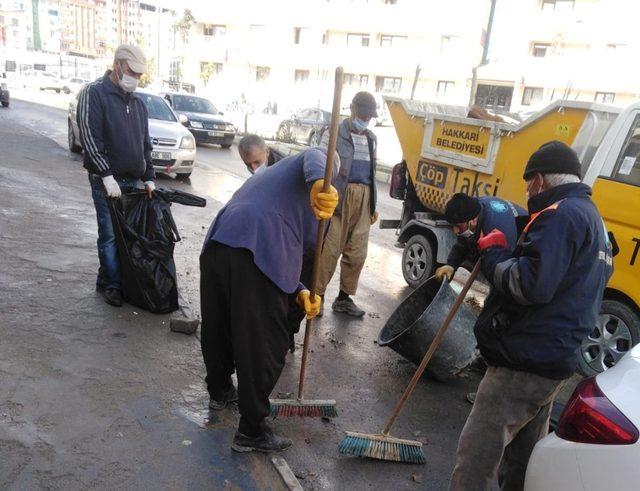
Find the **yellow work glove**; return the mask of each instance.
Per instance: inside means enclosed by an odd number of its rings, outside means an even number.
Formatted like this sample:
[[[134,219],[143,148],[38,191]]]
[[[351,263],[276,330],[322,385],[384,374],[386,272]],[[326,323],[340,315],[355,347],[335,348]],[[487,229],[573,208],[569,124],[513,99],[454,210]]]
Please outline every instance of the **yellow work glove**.
[[[324,180],[320,179],[313,183],[310,194],[310,200],[312,209],[315,215],[318,220],[325,219],[330,219],[338,203],[339,198],[337,190],[332,185],[326,193],[322,191]]]
[[[454,274],[454,268],[449,265],[444,265],[436,269],[435,274],[435,278],[441,281],[445,276],[449,282],[452,278]]]
[[[377,222],[379,215],[377,211],[371,215],[371,225],[373,225]]]
[[[300,308],[304,310],[307,319],[312,319],[317,316],[320,310],[321,302],[321,297],[318,295],[314,295],[314,299],[312,302],[310,296],[310,291],[305,289],[300,291],[297,295],[296,301]]]

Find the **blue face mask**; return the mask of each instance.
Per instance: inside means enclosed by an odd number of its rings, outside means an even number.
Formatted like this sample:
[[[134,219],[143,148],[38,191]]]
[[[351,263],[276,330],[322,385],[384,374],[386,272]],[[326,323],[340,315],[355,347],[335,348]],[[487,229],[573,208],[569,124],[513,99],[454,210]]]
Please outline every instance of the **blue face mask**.
[[[364,121],[356,117],[352,120],[352,124],[355,130],[359,132],[363,132],[367,129],[369,125],[369,121]]]

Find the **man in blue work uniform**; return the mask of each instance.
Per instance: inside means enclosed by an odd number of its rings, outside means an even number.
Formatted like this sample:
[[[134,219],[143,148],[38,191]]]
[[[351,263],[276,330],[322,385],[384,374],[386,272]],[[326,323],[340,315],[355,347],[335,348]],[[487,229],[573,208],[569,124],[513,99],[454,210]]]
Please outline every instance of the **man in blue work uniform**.
[[[478,240],[482,271],[493,287],[474,328],[479,348],[489,366],[480,384],[474,405],[460,436],[456,461],[450,484],[450,490],[490,489],[497,476],[501,489],[523,489],[527,463],[537,441],[547,434],[552,401],[576,369],[581,344],[596,324],[606,283],[612,273],[611,247],[603,221],[591,197],[591,187],[580,182],[581,166],[576,153],[563,142],[553,141],[541,146],[529,159],[523,177],[527,184],[528,206],[531,217],[512,253],[504,233],[496,229]]]
[[[516,218],[528,215],[524,209],[508,201],[494,197],[471,197],[463,193],[455,193],[448,202],[445,209],[445,217],[452,226],[453,231],[458,237],[448,256],[447,263],[435,270],[435,276],[439,279],[446,278],[451,280],[457,268],[466,262],[474,263],[478,257],[477,242],[480,237],[489,233],[494,229],[498,229],[504,233],[508,243],[512,249],[515,247],[518,235]]]
[[[332,185],[327,193],[322,192],[326,154],[318,149],[310,149],[263,170],[247,180],[218,214],[208,232],[200,258],[201,280],[201,346],[207,372],[206,383],[210,398],[210,408],[218,410],[237,400],[241,417],[238,430],[233,439],[232,449],[239,452],[258,451],[267,452],[281,450],[291,445],[291,440],[274,435],[264,421],[270,412],[269,396],[279,378],[290,342],[289,295],[296,293],[298,302],[310,319],[317,315],[320,307],[320,296],[311,297],[308,289],[299,282],[304,254],[314,250],[319,219],[329,219],[338,203],[338,193]],[[238,380],[237,392],[233,385],[231,376],[235,368]]]
[[[121,45],[115,50],[113,69],[106,72],[104,76],[83,87],[78,96],[77,119],[84,156],[84,166],[88,172],[98,224],[98,254],[100,264],[96,286],[97,290],[103,294],[106,302],[114,306],[122,306],[120,269],[115,237],[107,200],[119,198],[123,189],[145,188],[150,196],[155,188],[155,176],[151,156],[152,145],[150,140],[148,126],[148,112],[144,102],[133,93],[141,76],[147,69],[145,55],[139,47],[131,45]]]

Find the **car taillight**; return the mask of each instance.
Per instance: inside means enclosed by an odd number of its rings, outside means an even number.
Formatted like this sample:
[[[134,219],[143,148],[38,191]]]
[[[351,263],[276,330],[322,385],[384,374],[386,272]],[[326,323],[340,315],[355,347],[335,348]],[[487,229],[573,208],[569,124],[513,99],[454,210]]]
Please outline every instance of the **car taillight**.
[[[639,437],[639,431],[612,402],[606,397],[598,386],[593,376],[579,383],[560,418],[556,431],[557,436],[563,439],[580,443],[611,445],[623,445],[635,443]]]
[[[392,173],[391,177],[389,193],[391,198],[402,200],[406,199],[407,177],[407,165],[405,161],[403,161],[400,163],[395,165],[392,169]]]

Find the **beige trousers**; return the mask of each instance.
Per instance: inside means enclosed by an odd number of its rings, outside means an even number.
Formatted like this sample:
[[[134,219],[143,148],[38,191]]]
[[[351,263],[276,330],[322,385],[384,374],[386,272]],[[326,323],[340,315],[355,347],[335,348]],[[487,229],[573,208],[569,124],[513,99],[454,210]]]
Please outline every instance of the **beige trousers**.
[[[497,477],[501,490],[518,491],[523,490],[525,474],[529,458],[536,443],[547,434],[552,402],[566,381],[546,378],[532,373],[501,367],[489,367],[478,388],[474,405],[462,431],[457,448],[456,462],[450,482],[449,491],[479,491],[493,489]]]
[[[340,289],[350,295],[355,295],[359,279],[367,254],[369,232],[371,225],[370,202],[370,186],[363,184],[348,184],[343,198],[341,215],[334,215],[331,219],[327,235],[324,242],[320,264],[317,289],[318,295],[324,295],[326,288],[336,270],[338,259],[341,255],[340,268]]]

